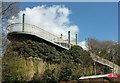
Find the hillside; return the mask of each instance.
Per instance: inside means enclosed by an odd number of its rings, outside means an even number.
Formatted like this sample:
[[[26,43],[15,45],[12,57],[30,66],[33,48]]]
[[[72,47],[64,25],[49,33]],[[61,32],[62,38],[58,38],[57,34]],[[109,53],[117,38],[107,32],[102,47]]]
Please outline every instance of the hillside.
[[[11,43],[7,45],[7,49],[3,59],[3,80],[6,81],[37,81],[45,83],[57,83],[62,80],[66,81],[71,80],[79,80],[77,79],[81,76],[89,75],[93,75],[95,73],[94,68],[93,61],[91,57],[90,58],[90,53],[84,50],[80,47],[79,46],[75,46],[71,47],[71,49],[60,52],[53,47],[44,43],[36,42],[37,41],[26,40],[28,41],[16,42],[11,42]],[[97,69],[98,74],[102,68],[103,70],[105,67],[103,66],[99,66]]]

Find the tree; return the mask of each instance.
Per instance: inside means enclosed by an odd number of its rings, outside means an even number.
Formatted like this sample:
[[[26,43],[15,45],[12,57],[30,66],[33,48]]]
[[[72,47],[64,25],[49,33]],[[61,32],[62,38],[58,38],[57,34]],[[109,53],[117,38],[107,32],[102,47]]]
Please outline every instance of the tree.
[[[87,42],[88,48],[91,52],[97,53],[101,51],[103,49],[112,49],[112,48],[116,43],[117,42],[109,41],[99,41],[93,38],[88,38]]]
[[[1,45],[2,49],[2,52],[5,53],[5,50],[7,42],[6,35],[7,37],[6,33],[7,35],[6,30],[6,28],[8,24],[8,19],[11,19],[12,16],[16,16],[18,13],[20,9],[20,3],[16,2],[3,2],[1,5],[3,6],[0,6],[2,9],[2,11],[0,11],[0,15],[2,20],[2,22],[0,22],[0,23],[2,27],[0,29],[1,33],[0,34],[0,39],[2,39]]]
[[[52,70],[46,69],[45,73],[44,73],[43,77],[42,81],[43,79],[43,83],[58,83],[58,79],[54,72],[54,70]]]
[[[75,45],[77,46],[70,47],[72,48],[64,53],[68,55],[66,56],[69,56],[70,60],[69,58],[69,61],[73,61],[74,62],[82,65],[83,66],[88,66],[92,65],[93,61],[91,57],[90,58],[90,53],[84,50],[79,46]],[[88,62],[89,62],[89,63],[88,64]]]
[[[20,81],[24,81],[25,79],[25,74],[27,70],[26,67],[26,63],[24,57],[19,56],[17,52],[15,52],[12,50],[12,46],[8,45],[7,48],[6,55],[3,57],[2,66],[3,64],[2,69],[2,74],[3,72],[2,77],[4,79],[1,79],[5,82]]]
[[[71,65],[67,63],[65,63],[62,67],[60,73],[60,75],[59,80],[68,81],[72,79],[72,77],[73,71],[72,73],[73,68],[72,65]]]
[[[95,55],[99,55],[99,56],[109,60],[113,62],[113,56],[114,58],[114,63],[119,64],[119,60],[118,60],[120,56],[119,52],[120,44],[116,42],[112,41],[99,41],[93,38],[89,38],[87,42],[88,46],[90,52],[97,54]]]
[[[16,16],[17,15],[19,11],[20,3],[14,2],[3,2],[2,5],[2,11],[0,12],[0,16],[4,16],[2,17],[8,19],[11,18],[12,16]]]
[[[7,42],[7,39],[6,39],[6,26],[7,24],[6,25],[7,21],[12,15],[17,15],[18,11],[19,11],[19,8],[18,7],[20,6],[17,3],[14,2],[3,2],[3,3],[0,3],[0,8],[1,10],[0,10],[0,17],[2,19],[2,21],[0,21],[0,27],[2,27],[0,28],[0,58],[2,57],[3,54],[2,54],[2,52],[5,52],[6,42]],[[0,68],[1,68],[1,65],[0,65]],[[1,69],[0,72],[1,72]],[[1,59],[0,59],[1,60]],[[0,61],[1,62],[1,61]]]

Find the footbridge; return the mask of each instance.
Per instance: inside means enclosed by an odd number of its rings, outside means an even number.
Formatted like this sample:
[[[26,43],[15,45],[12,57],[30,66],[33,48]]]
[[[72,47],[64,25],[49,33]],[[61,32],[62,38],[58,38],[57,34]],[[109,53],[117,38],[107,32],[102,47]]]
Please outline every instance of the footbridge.
[[[100,57],[92,53],[91,52],[91,56],[94,61],[107,66],[111,68],[112,68],[112,72],[116,74],[120,74],[120,66],[119,66],[112,62],[106,59]]]
[[[64,37],[61,33],[60,37],[53,34],[41,28],[31,24],[25,23],[15,23],[11,24],[7,26],[7,35],[8,33],[7,38],[11,41],[13,41],[19,39],[17,40],[22,40],[27,38],[31,38],[37,40],[41,40],[41,41],[49,43],[55,46],[55,47],[59,47],[59,48],[64,50],[64,49],[68,50],[71,46],[71,45],[75,45],[75,38],[68,37]],[[71,32],[67,33],[70,34],[70,33]]]
[[[75,41],[76,43],[75,39],[74,39],[70,41],[68,36],[68,38],[65,38],[61,36],[59,37],[47,31],[46,31],[43,29],[34,25],[29,24],[25,23],[24,24],[22,23],[14,23],[7,26],[7,34],[8,32],[7,37],[10,41],[13,41],[17,39],[19,40],[28,39],[26,38],[31,39],[38,40],[51,44],[59,49],[66,50],[67,50],[72,46],[70,45],[74,45],[76,44]],[[117,74],[120,74],[120,67],[112,62],[103,58],[100,57],[92,53],[91,52],[91,56],[94,61],[107,66],[113,69],[113,72]]]

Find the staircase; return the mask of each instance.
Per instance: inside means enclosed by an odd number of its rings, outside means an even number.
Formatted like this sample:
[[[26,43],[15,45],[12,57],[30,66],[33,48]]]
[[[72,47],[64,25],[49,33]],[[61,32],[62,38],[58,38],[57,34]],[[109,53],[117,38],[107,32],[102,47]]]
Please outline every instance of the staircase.
[[[108,60],[100,57],[92,53],[91,52],[91,56],[93,60],[99,63],[107,66],[113,69],[113,73],[120,74],[120,66],[119,66]]]

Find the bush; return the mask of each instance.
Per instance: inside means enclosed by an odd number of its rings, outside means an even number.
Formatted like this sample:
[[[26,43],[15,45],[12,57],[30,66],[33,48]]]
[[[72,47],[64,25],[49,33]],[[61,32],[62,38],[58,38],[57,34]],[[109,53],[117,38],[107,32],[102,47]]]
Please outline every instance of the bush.
[[[44,74],[43,77],[42,81],[44,82],[42,83],[58,83],[58,79],[54,72],[54,70],[51,70],[47,69]]]
[[[6,80],[14,80],[12,81],[19,80],[25,80],[24,75],[24,74],[26,70],[24,66],[25,62],[25,59],[32,56],[34,58],[33,61],[33,62],[35,66],[36,72],[38,67],[38,61],[34,60],[36,58],[40,58],[48,64],[57,64],[61,65],[62,63],[62,68],[61,66],[59,70],[58,68],[58,75],[56,75],[55,70],[46,69],[44,74],[41,78],[40,75],[39,76],[38,72],[35,73],[32,81],[37,81],[41,83],[58,83],[58,79],[59,81],[62,80],[66,81],[71,80],[77,80],[80,76],[82,74],[81,72],[80,74],[80,68],[88,66],[87,67],[93,66],[92,65],[93,61],[91,57],[90,56],[89,52],[85,51],[80,47],[78,46],[74,46],[69,50],[67,50],[60,52],[54,47],[51,46],[44,43],[37,42],[35,41],[28,40],[24,41],[18,42],[13,42],[9,44],[8,44],[4,59],[3,60],[3,79]],[[78,72],[79,72],[79,73],[75,73]]]
[[[3,71],[3,80],[6,81],[21,81],[25,80],[24,74],[26,71],[25,66],[26,62],[25,64],[25,59],[24,58],[19,56],[16,52],[8,52],[7,55],[6,54],[3,58],[3,63],[2,61],[3,65],[2,71],[3,69],[2,73]]]

